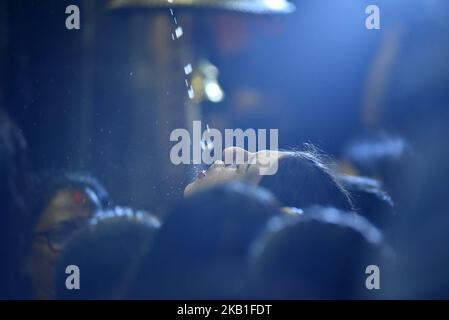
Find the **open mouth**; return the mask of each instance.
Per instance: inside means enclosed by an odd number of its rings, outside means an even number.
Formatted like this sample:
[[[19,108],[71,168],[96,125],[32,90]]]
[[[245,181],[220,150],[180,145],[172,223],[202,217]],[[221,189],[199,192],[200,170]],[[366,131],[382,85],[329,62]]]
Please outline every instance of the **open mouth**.
[[[197,175],[198,180],[199,179],[203,179],[202,178],[206,177],[207,173],[207,171],[205,170],[200,170]]]

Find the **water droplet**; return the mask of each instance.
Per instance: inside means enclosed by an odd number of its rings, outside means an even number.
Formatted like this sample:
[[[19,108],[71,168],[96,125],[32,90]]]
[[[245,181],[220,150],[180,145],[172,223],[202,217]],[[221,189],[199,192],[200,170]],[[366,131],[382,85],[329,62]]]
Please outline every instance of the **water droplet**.
[[[183,30],[181,26],[178,26],[175,30],[176,39],[177,38],[179,39],[183,34]]]
[[[206,147],[206,143],[203,138],[200,142],[200,145],[202,150],[206,150],[207,146]]]
[[[207,148],[208,150],[212,150],[214,147],[213,141],[210,140],[210,138],[207,142]]]
[[[184,71],[186,75],[190,75],[188,74],[192,73],[193,69],[191,64],[190,63],[188,64],[184,67]]]
[[[190,99],[192,99],[196,96],[195,95],[192,87],[190,85],[190,88],[188,90],[188,95]]]

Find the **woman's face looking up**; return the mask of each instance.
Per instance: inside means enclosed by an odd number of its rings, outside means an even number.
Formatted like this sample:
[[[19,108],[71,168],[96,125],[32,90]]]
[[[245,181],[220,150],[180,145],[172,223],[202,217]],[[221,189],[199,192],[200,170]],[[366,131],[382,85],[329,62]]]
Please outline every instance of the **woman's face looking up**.
[[[257,152],[250,152],[238,147],[231,147],[223,150],[223,160],[217,160],[206,170],[199,172],[197,178],[192,183],[188,184],[184,191],[184,195],[188,196],[206,187],[233,180],[241,180],[255,185],[259,183],[262,177],[261,172],[271,166],[277,165],[277,162],[286,152],[270,150],[265,150]]]

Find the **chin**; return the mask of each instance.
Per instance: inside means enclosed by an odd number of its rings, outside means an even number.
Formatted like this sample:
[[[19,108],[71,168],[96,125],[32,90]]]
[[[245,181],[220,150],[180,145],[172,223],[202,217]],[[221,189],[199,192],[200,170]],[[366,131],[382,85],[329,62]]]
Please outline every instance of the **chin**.
[[[184,192],[184,197],[190,196],[192,193],[192,189],[195,182],[195,181],[190,183],[185,187]]]

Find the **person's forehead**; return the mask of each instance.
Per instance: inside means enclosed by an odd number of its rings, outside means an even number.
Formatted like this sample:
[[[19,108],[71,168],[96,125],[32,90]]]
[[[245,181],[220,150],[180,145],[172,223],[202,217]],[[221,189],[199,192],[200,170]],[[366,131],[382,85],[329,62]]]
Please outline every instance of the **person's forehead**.
[[[46,226],[83,218],[87,218],[91,213],[89,207],[85,205],[81,199],[89,200],[87,196],[83,191],[73,190],[60,190],[52,198],[42,213],[40,218],[36,227],[37,229]]]

